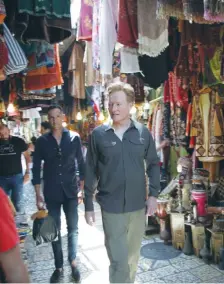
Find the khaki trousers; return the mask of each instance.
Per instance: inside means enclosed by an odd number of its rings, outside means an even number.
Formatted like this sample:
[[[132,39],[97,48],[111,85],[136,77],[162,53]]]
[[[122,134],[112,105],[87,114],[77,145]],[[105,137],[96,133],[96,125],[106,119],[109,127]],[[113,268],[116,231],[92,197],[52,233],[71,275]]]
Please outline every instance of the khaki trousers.
[[[105,244],[110,262],[109,275],[110,283],[134,283],[137,269],[138,262],[140,254],[141,242],[144,235],[145,225],[145,209],[128,213],[116,214],[108,213],[102,210],[102,215],[103,225],[105,237]]]

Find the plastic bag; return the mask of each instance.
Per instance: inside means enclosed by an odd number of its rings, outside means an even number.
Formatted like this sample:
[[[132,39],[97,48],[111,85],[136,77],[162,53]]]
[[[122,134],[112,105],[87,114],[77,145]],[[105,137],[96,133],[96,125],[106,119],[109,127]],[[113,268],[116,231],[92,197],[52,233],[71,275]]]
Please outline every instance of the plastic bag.
[[[35,218],[33,225],[33,239],[35,240],[36,244],[36,245],[40,245],[40,244],[53,242],[58,240],[58,230],[54,220],[51,216],[48,215],[47,217],[40,219]]]

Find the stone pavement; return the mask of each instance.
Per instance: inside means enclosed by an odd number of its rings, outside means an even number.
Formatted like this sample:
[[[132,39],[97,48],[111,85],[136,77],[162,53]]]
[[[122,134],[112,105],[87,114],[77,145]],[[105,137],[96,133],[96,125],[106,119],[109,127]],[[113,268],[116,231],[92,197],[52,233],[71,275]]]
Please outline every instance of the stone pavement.
[[[171,247],[164,246],[158,236],[148,238],[144,238],[142,242],[141,256],[140,258],[136,280],[137,283],[224,283],[224,272],[219,270],[215,265],[205,265],[203,261],[193,256],[187,256],[180,252],[175,250]],[[87,225],[84,220],[84,209],[82,205],[79,208],[79,245],[78,262],[82,275],[82,283],[96,284],[101,284],[108,283],[108,267],[109,263],[104,246],[104,239],[100,211],[99,207],[96,203],[96,224],[94,228]],[[33,283],[49,283],[49,279],[54,269],[54,263],[51,245],[46,244],[35,248],[32,236],[28,236],[24,246],[27,250],[29,272]],[[34,194],[34,190],[29,183],[25,188],[26,211],[29,216],[36,211]],[[64,282],[72,282],[70,275],[70,267],[66,260],[67,254],[66,224],[63,216],[62,223],[63,246],[65,262],[65,275]]]

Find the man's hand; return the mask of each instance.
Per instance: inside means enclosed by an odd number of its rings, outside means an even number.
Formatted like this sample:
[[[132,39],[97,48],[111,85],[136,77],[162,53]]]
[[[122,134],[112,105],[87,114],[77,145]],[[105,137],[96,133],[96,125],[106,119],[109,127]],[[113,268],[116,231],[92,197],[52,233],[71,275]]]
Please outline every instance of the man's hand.
[[[146,203],[147,209],[147,216],[151,216],[154,215],[157,209],[157,198],[152,196],[151,196],[147,199]]]
[[[30,177],[29,173],[25,173],[24,178],[23,184],[24,183],[25,184],[29,182],[30,181]]]
[[[93,211],[89,211],[85,212],[85,219],[87,224],[91,226],[93,226],[93,225],[95,222],[95,212]]]
[[[84,189],[84,180],[80,180],[80,187],[79,187],[82,192]]]
[[[39,210],[43,210],[45,205],[44,198],[40,195],[36,195],[36,205],[38,209]]]
[[[84,198],[84,194],[83,190],[80,190],[78,193],[78,204],[81,204],[82,203]]]

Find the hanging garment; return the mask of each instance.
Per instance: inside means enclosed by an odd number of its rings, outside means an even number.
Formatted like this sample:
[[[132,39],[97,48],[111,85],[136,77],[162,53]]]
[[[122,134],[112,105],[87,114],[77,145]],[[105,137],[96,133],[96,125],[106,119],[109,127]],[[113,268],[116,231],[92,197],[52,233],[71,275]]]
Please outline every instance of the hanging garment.
[[[99,70],[100,68],[100,50],[99,35],[100,17],[100,0],[93,0],[93,17],[92,36],[92,43],[93,61],[93,67],[95,70]]]
[[[170,101],[169,88],[169,81],[166,81],[164,84],[164,88],[163,99],[164,103],[163,120],[163,140],[170,139],[170,134],[171,130],[170,129],[171,111]]]
[[[120,0],[119,3],[119,9],[118,30],[118,42],[124,45],[129,47],[136,48],[138,47],[138,41],[137,43],[138,37],[138,33],[137,12],[137,0]]]
[[[1,34],[0,37],[0,69],[3,69],[6,64],[8,64],[9,60],[8,51],[4,38]]]
[[[182,0],[157,0],[157,17],[160,19],[166,19],[170,17],[173,17],[179,19],[184,19],[183,6]]]
[[[9,25],[10,31],[14,33],[16,38],[23,42],[44,40],[52,44],[58,43],[69,37],[71,34],[71,25],[70,4],[70,0],[61,1],[55,0],[44,0],[40,1],[32,0],[6,0],[5,3],[7,16],[6,20],[8,25]]]
[[[29,71],[37,69],[44,66],[47,67],[51,67],[55,64],[54,47],[54,46],[46,42],[40,41],[42,42],[34,41],[36,42],[32,42],[29,44],[20,44],[29,62],[26,71]]]
[[[169,45],[168,38],[168,20],[160,19],[162,20],[156,18],[156,4],[157,4],[156,0],[139,0],[137,9],[138,13],[138,33],[139,53],[142,55],[147,55],[151,57],[156,57],[162,53]]]
[[[118,14],[118,0],[105,0],[101,2],[100,16],[99,35],[100,57],[100,73],[103,75],[112,75],[113,55],[114,50],[116,42],[117,42],[117,34],[116,29]]]
[[[2,24],[3,23],[6,16],[6,12],[5,5],[3,0],[0,0],[0,24]]]
[[[204,18],[209,21],[218,22],[224,22],[224,3],[223,1],[215,0],[204,0]]]
[[[72,53],[69,61],[68,72],[69,72],[72,79],[70,95],[78,99],[85,99],[85,67],[83,62],[84,56],[84,51],[82,45],[78,43],[75,43],[73,47]]]
[[[187,144],[186,131],[186,124],[188,105],[188,94],[187,90],[184,90],[180,85],[180,81],[176,76],[174,73],[170,72],[169,75],[169,93],[170,97],[171,115],[171,121],[170,119],[171,127],[171,140],[174,145],[182,146],[186,146]]]
[[[89,41],[87,40],[92,40],[92,31],[93,13],[93,0],[81,0],[81,7],[79,20],[78,27],[78,40],[84,40]]]
[[[120,50],[120,54],[121,66],[120,73],[136,73],[140,72],[140,69],[138,59],[138,54],[137,49],[123,46]]]
[[[93,65],[93,56],[92,41],[86,41],[85,51],[83,61],[85,65],[85,82],[86,86],[92,86],[95,84],[96,78],[96,70],[94,70]]]
[[[140,69],[144,76],[142,78],[145,83],[146,84],[150,87],[154,89],[156,89],[163,83],[168,79],[168,72],[170,71],[169,56],[169,52],[168,47],[162,54],[157,57],[150,57],[146,55],[140,56],[139,57],[139,63]]]
[[[143,103],[145,98],[144,87],[144,81],[140,78],[133,74],[128,74],[126,80],[127,83],[131,85],[134,89],[135,95],[135,102],[138,103]]]
[[[55,65],[52,67],[41,67],[38,69],[28,72],[26,77],[25,78],[25,89],[28,90],[37,90],[51,88],[55,86],[63,85],[63,81],[61,71],[61,67],[59,55],[59,50],[58,45],[55,45],[54,47],[55,61]]]
[[[40,115],[39,110],[38,112],[38,108],[30,108],[32,109],[22,110],[22,115],[23,119],[37,119],[41,118]]]
[[[200,161],[207,162],[216,162],[222,160],[224,155],[224,120],[222,111],[220,105],[220,98],[216,90],[206,88],[198,92],[194,97],[193,102],[192,119],[192,123],[191,136],[196,137],[196,155]]]
[[[8,75],[15,74],[20,72],[24,70],[27,66],[28,62],[24,53],[20,46],[16,40],[12,35],[6,25],[3,22],[4,34],[4,39],[8,49],[8,63],[5,65],[4,70],[5,74]]]

